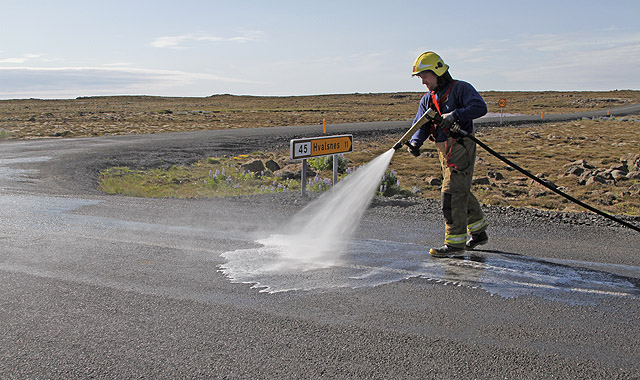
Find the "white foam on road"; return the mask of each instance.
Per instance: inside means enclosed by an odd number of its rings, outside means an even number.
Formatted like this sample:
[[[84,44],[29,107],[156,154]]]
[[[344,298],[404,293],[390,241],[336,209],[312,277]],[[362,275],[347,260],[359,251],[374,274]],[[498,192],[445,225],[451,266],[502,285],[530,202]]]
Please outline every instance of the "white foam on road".
[[[373,287],[415,278],[429,281],[442,285],[459,286],[481,290],[505,298],[514,298],[527,295],[574,304],[596,304],[605,297],[621,297],[640,299],[640,268],[633,266],[538,258],[497,252],[485,251],[459,259],[442,259],[432,258],[427,254],[428,247],[412,244],[378,240],[352,240],[343,253],[341,262],[330,266],[315,266],[283,259],[281,246],[277,239],[260,240],[260,247],[233,251],[222,255],[229,260],[221,269],[234,282],[251,284],[262,292],[274,293],[283,291]],[[627,275],[617,275],[621,271]]]

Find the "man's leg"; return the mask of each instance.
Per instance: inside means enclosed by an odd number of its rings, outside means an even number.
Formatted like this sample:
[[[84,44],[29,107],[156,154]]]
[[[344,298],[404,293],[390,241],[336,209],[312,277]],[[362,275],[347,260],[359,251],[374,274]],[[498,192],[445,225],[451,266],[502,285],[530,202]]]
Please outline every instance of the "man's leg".
[[[463,252],[467,238],[467,208],[473,170],[473,164],[469,155],[476,150],[470,151],[462,144],[450,140],[446,143],[437,143],[443,175],[443,181],[441,197],[442,209],[445,220],[445,245],[440,248],[434,248],[430,250],[431,255],[438,257],[449,257]]]

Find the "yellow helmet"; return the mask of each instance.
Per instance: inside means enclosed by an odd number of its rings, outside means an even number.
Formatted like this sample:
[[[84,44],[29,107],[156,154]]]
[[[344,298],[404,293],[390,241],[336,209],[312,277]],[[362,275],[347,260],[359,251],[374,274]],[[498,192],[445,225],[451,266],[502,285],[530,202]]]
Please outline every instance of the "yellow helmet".
[[[441,76],[448,70],[449,66],[445,64],[441,57],[437,54],[433,52],[425,52],[418,57],[413,65],[413,71],[412,75],[416,75],[423,71],[430,70],[434,72],[437,76]]]

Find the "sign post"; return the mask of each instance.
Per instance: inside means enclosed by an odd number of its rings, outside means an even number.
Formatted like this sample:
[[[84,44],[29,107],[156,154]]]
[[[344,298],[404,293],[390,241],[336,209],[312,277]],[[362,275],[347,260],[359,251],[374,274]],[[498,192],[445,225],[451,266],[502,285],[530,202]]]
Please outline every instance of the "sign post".
[[[291,158],[295,160],[343,153],[352,152],[352,143],[353,139],[352,135],[336,135],[334,136],[327,136],[310,138],[294,139],[290,141],[290,148]]]
[[[337,154],[352,152],[353,135],[336,135],[334,136],[328,136],[308,138],[296,139],[290,140],[290,149],[291,159],[296,160],[302,160],[301,189],[302,195],[305,196],[306,192],[306,170],[307,164],[306,160],[309,158],[333,155],[333,184],[335,185],[337,181]]]
[[[498,104],[500,108],[501,111],[500,124],[502,124],[502,122],[504,111],[504,107],[506,107],[507,103],[506,99],[502,98],[500,100],[499,98]]]

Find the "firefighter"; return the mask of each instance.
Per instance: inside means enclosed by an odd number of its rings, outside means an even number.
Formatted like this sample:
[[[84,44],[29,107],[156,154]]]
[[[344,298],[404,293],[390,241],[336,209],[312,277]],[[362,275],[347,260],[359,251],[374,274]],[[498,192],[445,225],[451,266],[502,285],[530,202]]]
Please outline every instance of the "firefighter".
[[[438,151],[443,177],[441,192],[441,203],[445,221],[445,232],[444,245],[439,248],[430,248],[430,254],[434,257],[452,257],[464,254],[465,249],[472,250],[479,245],[486,244],[488,240],[487,229],[488,223],[478,201],[471,191],[471,186],[476,156],[476,145],[473,140],[451,131],[452,127],[462,129],[470,134],[473,133],[473,120],[487,114],[487,107],[485,101],[472,85],[460,80],[454,80],[448,71],[449,67],[437,53],[425,52],[418,57],[413,66],[412,75],[420,78],[429,91],[421,98],[418,111],[414,123],[430,108],[438,112],[443,118],[440,125],[428,124],[419,129],[412,137],[409,143],[409,152],[415,156],[419,155],[419,149],[427,139],[433,141]]]

